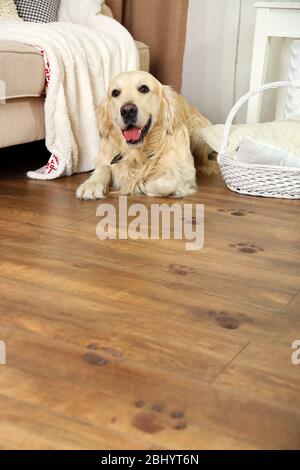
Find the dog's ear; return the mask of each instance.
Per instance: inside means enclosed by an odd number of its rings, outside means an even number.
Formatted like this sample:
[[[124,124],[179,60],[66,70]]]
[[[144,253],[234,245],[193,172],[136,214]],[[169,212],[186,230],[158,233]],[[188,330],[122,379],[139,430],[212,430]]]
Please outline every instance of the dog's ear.
[[[168,134],[173,134],[176,125],[177,115],[177,104],[176,95],[172,88],[168,86],[162,86],[162,107],[163,105],[162,113],[163,125],[166,130]]]
[[[97,119],[100,136],[106,138],[109,136],[111,125],[111,119],[109,111],[108,100],[106,99],[98,108],[96,112]]]

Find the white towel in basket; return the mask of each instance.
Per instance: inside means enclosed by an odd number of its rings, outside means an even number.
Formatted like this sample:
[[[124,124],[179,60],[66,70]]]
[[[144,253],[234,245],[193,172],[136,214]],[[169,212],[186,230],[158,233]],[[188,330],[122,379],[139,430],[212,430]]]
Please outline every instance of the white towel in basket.
[[[249,136],[256,140],[264,141],[293,155],[300,159],[300,114],[283,121],[276,121],[251,125],[247,124],[240,124],[232,125],[229,137],[228,148],[228,157],[235,155],[236,150],[246,136]],[[215,152],[219,153],[223,138],[225,125],[218,124],[200,129],[199,131],[202,137],[205,141]]]
[[[246,136],[241,143],[235,157],[236,161],[252,164],[268,165],[277,166],[296,167],[300,168],[300,158],[281,148],[273,145],[268,141],[259,139],[255,139],[249,136]]]

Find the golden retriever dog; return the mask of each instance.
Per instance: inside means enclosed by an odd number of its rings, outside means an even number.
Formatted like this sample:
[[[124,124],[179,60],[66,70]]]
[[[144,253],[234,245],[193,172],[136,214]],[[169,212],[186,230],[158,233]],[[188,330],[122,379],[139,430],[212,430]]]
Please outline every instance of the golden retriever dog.
[[[162,85],[149,73],[139,71],[119,74],[112,82],[109,88],[107,98],[97,111],[97,115],[101,140],[101,148],[97,166],[92,176],[77,189],[77,198],[82,199],[96,199],[105,197],[110,188],[124,194],[183,197],[192,194],[196,189],[196,167],[200,167],[207,175],[213,172],[215,163],[208,160],[208,150],[198,133],[199,128],[210,125],[209,121],[199,113],[197,109],[189,105],[184,98],[173,91],[170,87]]]

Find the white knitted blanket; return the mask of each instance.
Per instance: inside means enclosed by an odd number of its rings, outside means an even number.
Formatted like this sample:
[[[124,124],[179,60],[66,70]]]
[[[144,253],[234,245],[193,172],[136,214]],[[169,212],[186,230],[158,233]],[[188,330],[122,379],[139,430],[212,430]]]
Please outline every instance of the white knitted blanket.
[[[101,142],[97,126],[95,110],[104,98],[111,79],[120,72],[134,70],[139,66],[138,52],[134,41],[126,29],[116,21],[103,15],[85,14],[82,18],[83,25],[59,22],[44,24],[8,22],[1,23],[0,30],[0,39],[18,41],[38,47],[44,56],[47,83],[45,107],[46,145],[52,155],[47,165],[36,171],[31,171],[27,174],[30,178],[41,179],[52,179],[65,175],[93,170]],[[66,12],[66,21],[70,20]]]

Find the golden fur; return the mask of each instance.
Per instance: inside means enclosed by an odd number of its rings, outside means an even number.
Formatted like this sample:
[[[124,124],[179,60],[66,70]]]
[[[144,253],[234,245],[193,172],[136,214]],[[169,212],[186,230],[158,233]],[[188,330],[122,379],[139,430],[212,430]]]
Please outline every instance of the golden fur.
[[[109,88],[107,98],[97,111],[98,122],[101,139],[101,148],[98,165],[92,176],[77,189],[77,197],[83,199],[97,199],[105,196],[111,187],[123,194],[145,194],[151,196],[170,196],[181,197],[193,193],[196,188],[196,173],[195,166],[201,168],[207,175],[214,171],[214,162],[210,162],[207,157],[208,151],[207,147],[200,137],[198,132],[199,128],[211,125],[208,120],[169,87],[161,85],[153,76],[145,72],[131,72],[121,74],[113,80]],[[126,128],[120,112],[121,108],[129,103],[136,105],[138,112],[136,127],[143,128],[152,120],[150,128],[143,141],[137,144],[127,143],[123,133]],[[116,155],[121,155],[119,162],[112,165],[112,161]],[[149,90],[145,93],[141,93],[141,87],[146,85]],[[114,90],[118,90],[119,96],[113,96]]]

